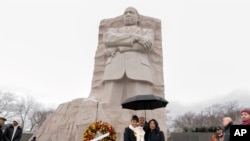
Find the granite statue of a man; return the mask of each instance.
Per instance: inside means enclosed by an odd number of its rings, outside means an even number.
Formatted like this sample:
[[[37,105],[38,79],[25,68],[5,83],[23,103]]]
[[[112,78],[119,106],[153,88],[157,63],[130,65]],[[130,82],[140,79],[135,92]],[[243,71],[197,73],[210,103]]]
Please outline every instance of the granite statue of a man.
[[[113,105],[120,105],[122,101],[126,98],[138,95],[147,94],[152,94],[152,81],[151,66],[149,62],[148,53],[152,50],[154,37],[153,30],[144,28],[138,27],[139,21],[139,15],[136,9],[132,7],[128,7],[124,12],[123,17],[124,26],[117,28],[109,28],[107,32],[103,35],[103,42],[107,50],[107,58],[105,70],[103,78],[105,89],[104,93],[107,101],[104,101]]]
[[[124,129],[129,123],[130,118],[134,114],[141,116],[145,116],[145,111],[137,111],[122,109],[121,104],[127,98],[138,95],[153,94],[164,97],[163,66],[162,60],[161,33],[161,27],[160,20],[146,16],[140,15],[136,9],[132,7],[127,7],[121,16],[115,18],[102,20],[100,24],[99,35],[99,42],[96,54],[95,68],[93,77],[92,90],[90,96],[96,98],[98,102],[98,111],[97,120],[103,120],[109,122],[114,126],[118,133],[123,133]],[[146,118],[148,120],[152,118],[159,119],[159,122],[162,126],[165,125],[165,109],[159,109],[152,111],[147,111]],[[165,132],[166,130],[161,127]]]
[[[132,7],[128,7],[124,11],[122,15],[114,18],[101,20],[99,30],[99,40],[95,60],[95,65],[90,98],[95,98],[98,102],[98,111],[97,120],[103,120],[108,122],[115,126],[117,132],[123,133],[124,129],[129,123],[130,118],[134,114],[141,116],[145,116],[145,111],[137,111],[122,109],[121,104],[127,98],[138,95],[153,94],[164,97],[163,65],[162,56],[161,21],[151,17],[140,15],[136,9]],[[147,115],[146,120],[153,118],[157,119],[162,118],[159,121],[160,124],[165,125],[165,109],[158,109],[151,111],[146,111]]]

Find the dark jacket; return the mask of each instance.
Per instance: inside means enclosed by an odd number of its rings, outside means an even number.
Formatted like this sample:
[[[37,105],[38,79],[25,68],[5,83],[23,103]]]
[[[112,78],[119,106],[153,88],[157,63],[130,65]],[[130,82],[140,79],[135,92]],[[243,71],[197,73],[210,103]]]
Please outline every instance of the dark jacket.
[[[124,141],[136,141],[136,137],[133,131],[128,127],[126,129],[125,127],[124,137]]]
[[[146,133],[145,137],[145,141],[165,141],[165,137],[163,132],[161,131],[156,132],[158,131],[150,131]]]
[[[230,125],[234,124],[232,123],[234,122],[230,122],[226,127],[225,125],[225,132],[224,137],[224,141],[230,141]]]
[[[3,133],[1,127],[0,130],[0,141],[5,141],[3,140],[4,138]]]
[[[143,129],[145,132],[149,129],[147,129],[148,127],[148,124],[145,120],[145,126],[144,124]]]
[[[14,126],[13,125],[9,125],[5,130],[4,132],[4,136],[6,141],[11,141],[12,135],[14,131]],[[18,126],[14,136],[13,141],[20,141],[22,136],[22,128],[19,126]]]

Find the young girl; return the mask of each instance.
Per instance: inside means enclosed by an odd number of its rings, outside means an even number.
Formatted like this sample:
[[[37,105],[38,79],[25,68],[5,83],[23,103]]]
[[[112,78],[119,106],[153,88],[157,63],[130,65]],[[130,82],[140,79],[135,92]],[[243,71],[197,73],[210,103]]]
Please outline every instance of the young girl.
[[[144,135],[145,133],[142,127],[138,126],[139,118],[135,115],[133,115],[129,127],[127,127],[125,128],[124,137],[124,141],[144,141]]]

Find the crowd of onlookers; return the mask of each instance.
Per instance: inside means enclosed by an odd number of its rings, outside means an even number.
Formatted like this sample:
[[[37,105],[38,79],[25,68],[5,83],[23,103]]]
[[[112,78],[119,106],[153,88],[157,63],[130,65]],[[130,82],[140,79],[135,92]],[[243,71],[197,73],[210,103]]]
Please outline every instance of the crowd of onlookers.
[[[216,133],[211,137],[211,141],[230,141],[230,125],[233,125],[233,121],[231,117],[224,117],[222,121],[223,127],[219,126],[216,129]],[[245,108],[241,110],[240,113],[241,118],[242,122],[241,121],[240,125],[250,125],[250,108]]]

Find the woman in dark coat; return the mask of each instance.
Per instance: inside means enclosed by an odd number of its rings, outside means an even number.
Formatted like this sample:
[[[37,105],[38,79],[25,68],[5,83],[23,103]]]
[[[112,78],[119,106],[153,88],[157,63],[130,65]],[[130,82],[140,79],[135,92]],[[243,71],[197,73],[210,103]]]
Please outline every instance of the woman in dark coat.
[[[163,132],[161,131],[160,130],[159,125],[158,127],[158,123],[155,119],[151,119],[148,123],[147,126],[148,124],[148,128],[146,129],[148,129],[145,135],[145,141],[165,141],[165,137]]]
[[[144,132],[143,128],[138,126],[139,118],[135,115],[133,115],[129,127],[125,128],[124,137],[124,141],[144,141],[144,136],[145,132]]]

